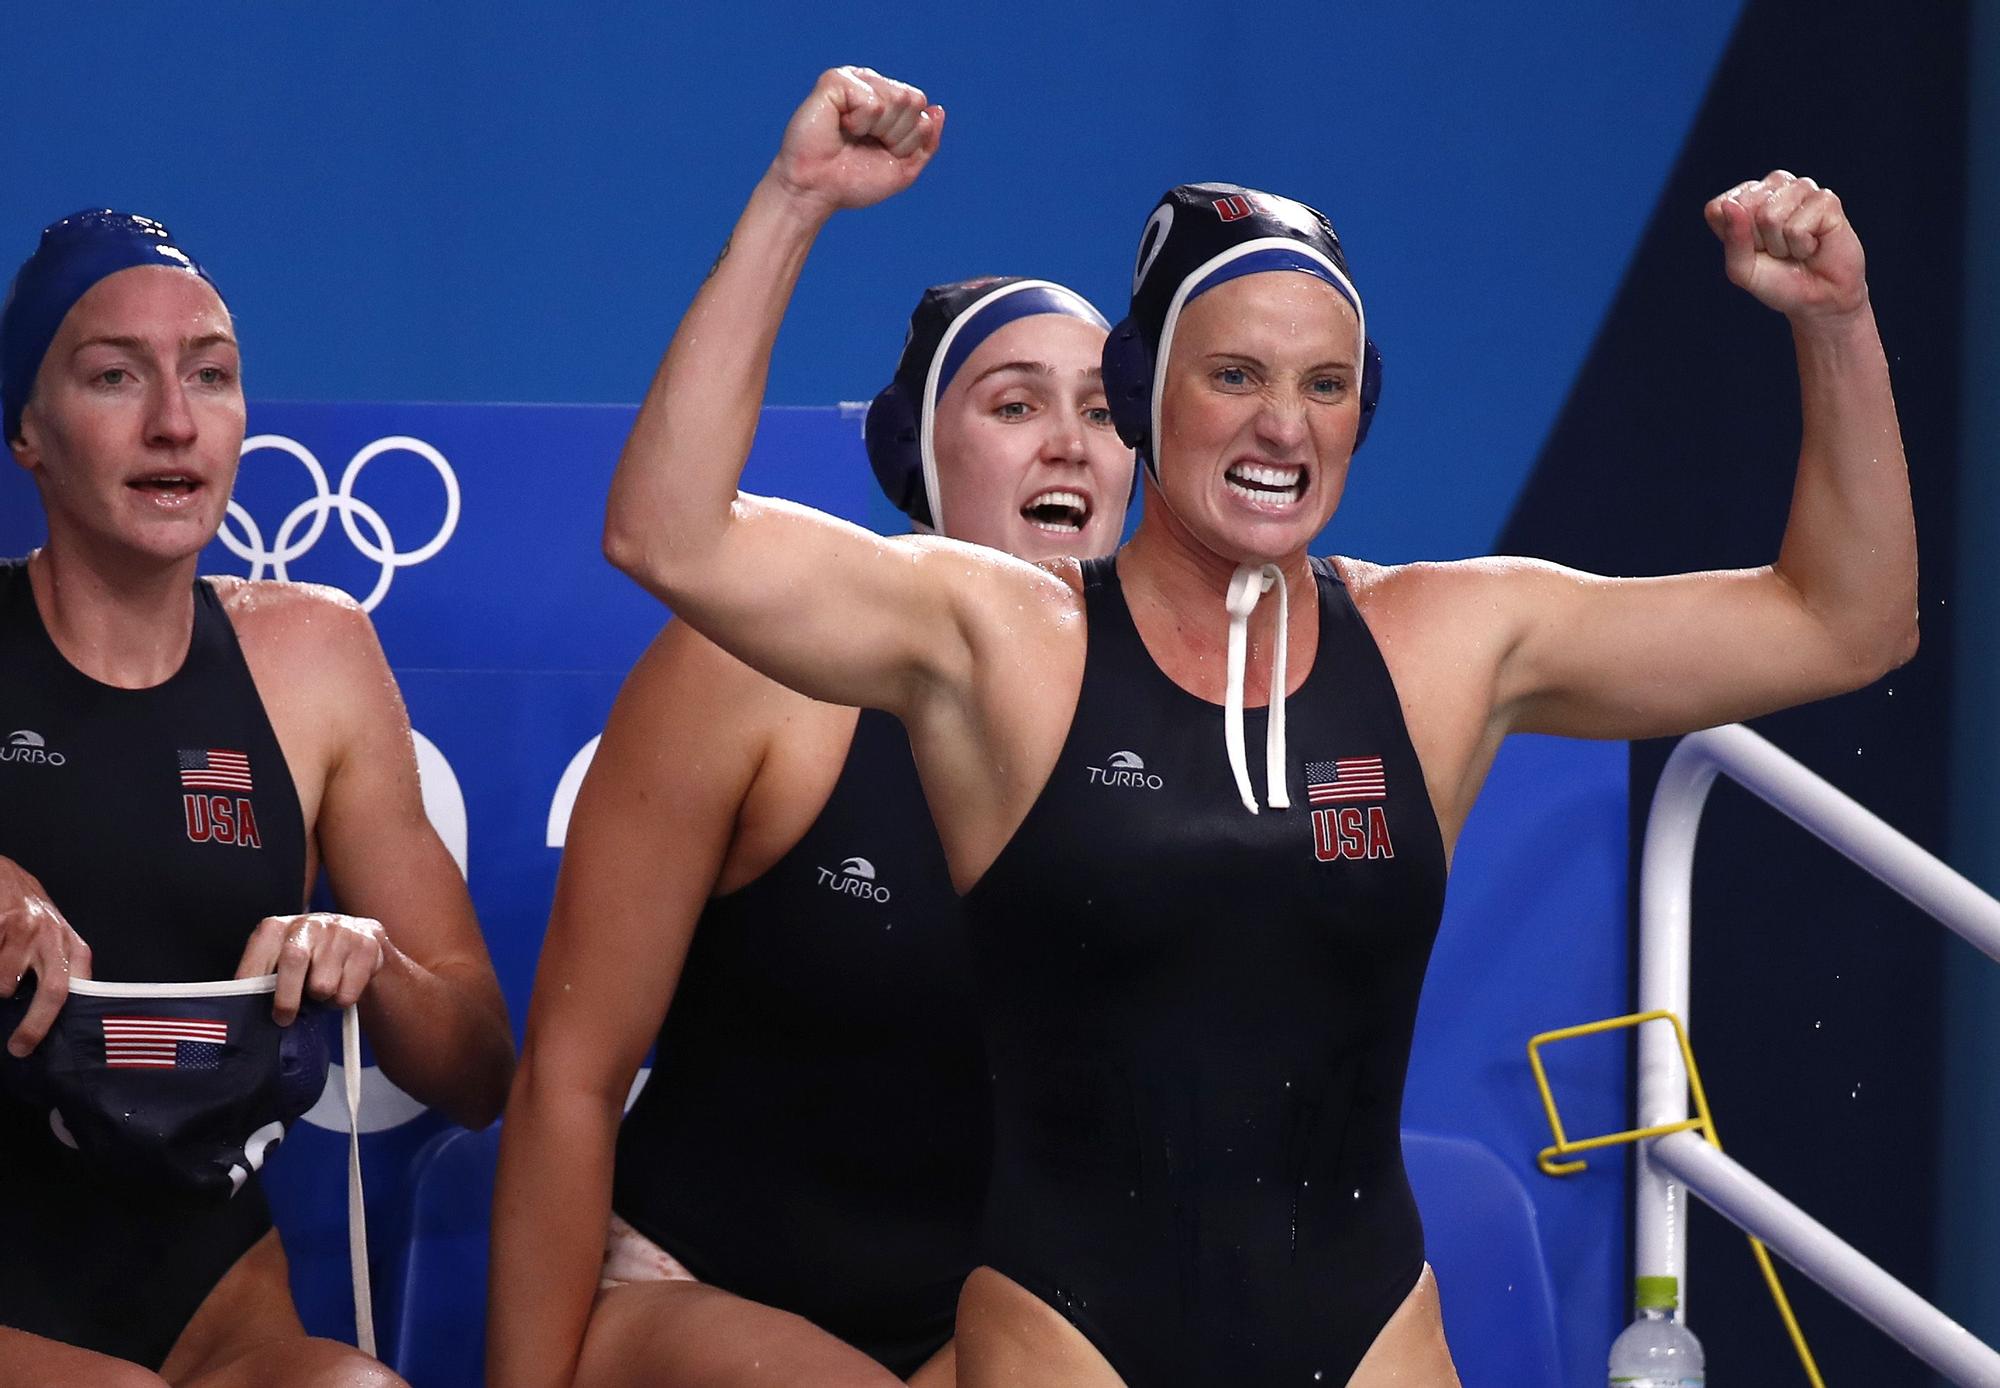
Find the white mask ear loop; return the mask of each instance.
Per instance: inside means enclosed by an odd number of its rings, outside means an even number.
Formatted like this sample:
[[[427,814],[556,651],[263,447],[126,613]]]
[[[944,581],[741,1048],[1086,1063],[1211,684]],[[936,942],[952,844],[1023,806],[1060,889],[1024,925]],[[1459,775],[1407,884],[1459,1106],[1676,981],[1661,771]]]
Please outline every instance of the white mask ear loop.
[[[1267,717],[1266,798],[1272,809],[1290,808],[1285,779],[1286,744],[1285,729],[1285,697],[1288,680],[1288,591],[1281,572],[1276,565],[1240,565],[1232,575],[1226,599],[1229,618],[1225,704],[1225,743],[1230,764],[1244,807],[1254,814],[1260,812],[1250,783],[1245,748],[1243,701],[1247,650],[1247,623],[1262,594],[1275,585],[1279,593],[1279,623]]]
[[[350,1259],[357,1333],[357,1348],[372,1357],[376,1354],[364,1200],[362,1186],[359,1135],[359,1112],[361,1096],[361,1061],[358,1010],[354,1005],[344,1009],[341,1023],[343,1080],[349,1120],[349,1201],[348,1212]]]

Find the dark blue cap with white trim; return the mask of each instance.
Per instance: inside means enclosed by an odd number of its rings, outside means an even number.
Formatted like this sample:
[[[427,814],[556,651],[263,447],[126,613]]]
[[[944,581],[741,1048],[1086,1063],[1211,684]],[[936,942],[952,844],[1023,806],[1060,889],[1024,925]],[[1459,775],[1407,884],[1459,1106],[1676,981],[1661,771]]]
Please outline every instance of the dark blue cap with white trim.
[[[1195,297],[1233,279],[1269,270],[1308,273],[1335,288],[1355,310],[1361,341],[1360,421],[1355,446],[1365,438],[1379,397],[1382,361],[1367,333],[1362,301],[1352,282],[1339,238],[1324,214],[1295,200],[1227,183],[1182,184],[1162,196],[1141,233],[1129,313],[1107,338],[1103,363],[1108,405],[1122,438],[1156,471],[1153,442],[1158,430],[1158,382],[1181,312]]]
[[[7,442],[19,438],[22,413],[46,353],[67,314],[92,286],[112,274],[138,266],[163,265],[193,272],[214,286],[206,271],[177,244],[165,225],[145,217],[104,208],[79,212],[45,227],[36,251],[19,267],[0,317],[0,419]]]

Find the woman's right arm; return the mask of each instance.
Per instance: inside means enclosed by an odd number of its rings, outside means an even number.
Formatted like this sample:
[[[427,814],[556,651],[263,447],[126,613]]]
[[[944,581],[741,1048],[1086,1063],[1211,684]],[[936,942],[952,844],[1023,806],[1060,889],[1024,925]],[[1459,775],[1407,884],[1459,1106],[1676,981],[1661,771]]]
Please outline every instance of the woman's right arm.
[[[666,1013],[700,912],[714,889],[740,808],[763,761],[777,701],[793,699],[675,622],[651,646],[622,689],[575,805],[504,1126],[494,1209],[490,1283],[488,1382],[496,1388],[558,1388],[572,1381],[596,1291],[610,1210],[616,1132],[633,1078]]]
[[[866,207],[909,186],[937,148],[944,115],[920,91],[861,68],[825,72],[787,126],[782,146],[674,336],[618,465],[607,508],[606,556],[716,643],[772,678],[825,702],[880,707],[903,715],[942,685],[962,692],[970,686],[977,607],[983,602],[1015,607],[1049,579],[1017,561],[945,540],[883,538],[804,507],[741,493],[737,487],[757,424],[773,341],[809,249],[821,226],[837,209]],[[1014,582],[993,582],[994,569],[1007,569]]]

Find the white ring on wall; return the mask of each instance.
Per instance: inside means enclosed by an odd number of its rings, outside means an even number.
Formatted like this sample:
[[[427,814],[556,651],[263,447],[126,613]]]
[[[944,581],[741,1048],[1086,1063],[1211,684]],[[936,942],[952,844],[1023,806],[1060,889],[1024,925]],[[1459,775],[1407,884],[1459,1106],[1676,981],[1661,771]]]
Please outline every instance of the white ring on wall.
[[[468,814],[460,782],[440,749],[424,735],[413,728],[411,734],[417,762],[422,796],[427,817],[452,856],[463,878],[468,876],[469,846]]]
[[[568,828],[577,795],[596,753],[602,734],[590,739],[573,757],[560,777],[551,803],[546,832],[546,846],[558,849],[564,847]]]

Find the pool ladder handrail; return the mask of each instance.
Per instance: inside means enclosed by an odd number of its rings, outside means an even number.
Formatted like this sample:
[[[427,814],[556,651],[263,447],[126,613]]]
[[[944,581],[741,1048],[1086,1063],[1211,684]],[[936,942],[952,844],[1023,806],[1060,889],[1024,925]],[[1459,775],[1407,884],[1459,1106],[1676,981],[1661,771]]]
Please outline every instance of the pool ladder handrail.
[[[1716,776],[1723,773],[1994,959],[2000,962],[2000,902],[1766,739],[1739,724],[1694,732],[1679,743],[1662,772],[1649,814],[1642,856],[1638,1011],[1688,1019],[1693,859],[1701,817]],[[1690,1191],[1962,1388],[2000,1388],[2000,1355],[1695,1132],[1689,1130],[1689,1080],[1675,1028],[1639,1028],[1638,1129],[1679,1128],[1638,1142],[1634,1274],[1675,1276],[1681,1289],[1681,1319],[1686,1316],[1686,1195]]]

